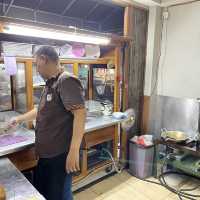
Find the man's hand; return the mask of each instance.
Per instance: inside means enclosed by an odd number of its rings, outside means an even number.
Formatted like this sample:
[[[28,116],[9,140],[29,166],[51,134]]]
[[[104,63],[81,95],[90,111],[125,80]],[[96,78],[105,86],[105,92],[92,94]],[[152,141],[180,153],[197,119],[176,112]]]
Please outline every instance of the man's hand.
[[[15,129],[21,122],[19,117],[12,117],[8,123],[7,125],[7,129],[8,131],[12,129]]]
[[[11,118],[8,122],[4,122],[0,127],[0,135],[8,134],[11,133],[12,130],[16,128],[19,123],[18,119],[16,118]]]
[[[79,153],[79,149],[75,149],[77,150],[70,150],[67,157],[66,162],[66,171],[67,173],[71,173],[76,172],[80,170],[79,157],[80,156]]]
[[[13,119],[12,117],[8,123],[8,129],[16,128],[19,124],[20,122],[21,121],[17,118],[19,117],[13,117]]]

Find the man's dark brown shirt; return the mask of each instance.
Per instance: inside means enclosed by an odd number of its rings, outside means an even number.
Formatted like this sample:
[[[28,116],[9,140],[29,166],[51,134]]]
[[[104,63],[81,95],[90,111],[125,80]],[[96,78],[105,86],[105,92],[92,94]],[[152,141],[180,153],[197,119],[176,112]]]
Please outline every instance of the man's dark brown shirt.
[[[80,82],[77,78],[70,76],[65,72],[48,80],[47,81],[39,103],[38,112],[36,120],[36,126],[35,130],[36,134],[36,139],[35,143],[36,147],[36,152],[40,158],[50,158],[69,151],[72,136],[73,128],[73,115],[71,111],[76,109],[83,108],[84,104],[83,89]]]

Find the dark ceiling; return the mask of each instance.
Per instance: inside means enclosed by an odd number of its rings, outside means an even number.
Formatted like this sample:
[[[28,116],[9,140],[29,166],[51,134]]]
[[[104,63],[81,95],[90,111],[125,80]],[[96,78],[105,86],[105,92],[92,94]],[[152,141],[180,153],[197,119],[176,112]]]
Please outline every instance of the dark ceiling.
[[[109,0],[0,0],[0,12],[1,16],[13,17],[14,18],[29,20],[33,21],[59,25],[73,26],[84,29],[103,32],[122,34],[123,28],[124,8],[110,3]]]

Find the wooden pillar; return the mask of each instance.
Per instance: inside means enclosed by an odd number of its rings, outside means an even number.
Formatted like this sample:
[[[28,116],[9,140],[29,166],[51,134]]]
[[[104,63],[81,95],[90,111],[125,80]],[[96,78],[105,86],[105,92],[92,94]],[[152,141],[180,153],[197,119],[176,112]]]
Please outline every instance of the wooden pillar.
[[[115,48],[115,66],[115,79],[114,96],[114,112],[120,111],[120,84],[121,76],[120,72],[121,62],[121,49],[119,46]],[[119,128],[116,124],[115,129],[114,137],[113,148],[114,148],[113,155],[115,160],[119,159],[118,158],[117,152],[118,152],[119,134]]]
[[[33,109],[33,84],[32,69],[32,60],[30,59],[28,60],[26,60],[25,65],[25,74],[26,84],[25,82],[26,86],[26,95],[27,93],[26,97],[27,107],[27,111],[29,111]]]
[[[73,71],[74,75],[78,77],[78,70],[79,72],[78,68],[79,64],[78,63],[74,63],[73,66]]]
[[[33,80],[32,73],[33,75],[32,70],[32,61],[33,60],[29,59],[25,61],[25,77],[26,93],[26,101],[27,107],[26,111],[28,111],[32,110],[34,106],[33,103]],[[28,128],[32,128],[32,122],[28,122],[27,125]]]
[[[129,94],[128,88],[129,74],[130,56],[130,43],[128,43],[125,45],[124,54],[124,58],[123,73],[124,71],[123,78],[122,92],[123,94],[122,99],[123,103],[123,107],[122,108],[124,112],[127,108],[128,110],[128,92]],[[124,36],[127,37],[132,38],[133,36],[133,24],[132,20],[133,12],[133,8],[132,6],[128,6],[125,8],[124,17]],[[127,133],[124,131],[122,131],[121,136],[121,158],[123,163],[126,163],[127,157],[127,142],[128,138],[127,137]]]
[[[123,83],[123,110],[125,111],[128,107],[128,75],[129,71],[130,55],[130,43],[127,43],[125,46],[124,52],[125,54],[124,61],[124,65]],[[132,38],[133,36],[133,24],[132,20],[133,12],[133,6],[128,6],[125,8],[124,17],[124,36],[127,37]]]
[[[133,12],[133,6],[128,6],[125,8],[124,17],[124,36],[128,37],[132,37],[133,35],[133,24],[132,20]]]
[[[145,76],[144,97],[143,104],[142,123],[141,127],[143,133],[148,133],[150,130],[150,123],[151,119],[154,115],[154,110],[151,110],[151,105],[153,101],[154,103],[154,98],[150,98],[157,94],[157,78],[158,65],[160,57],[161,42],[162,32],[163,23],[162,18],[162,8],[158,7],[153,7],[149,9],[148,24],[147,45],[146,61]]]
[[[116,47],[115,50],[115,82],[114,97],[114,112],[116,112],[120,110],[120,75],[121,77],[120,72],[120,62],[121,54],[120,47]]]

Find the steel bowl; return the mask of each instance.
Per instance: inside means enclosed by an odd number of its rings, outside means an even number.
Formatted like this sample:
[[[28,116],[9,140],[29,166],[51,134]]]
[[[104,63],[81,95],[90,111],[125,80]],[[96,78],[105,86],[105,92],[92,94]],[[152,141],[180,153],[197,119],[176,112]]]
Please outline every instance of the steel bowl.
[[[185,141],[189,139],[188,135],[184,132],[180,131],[165,131],[161,133],[161,136],[166,140],[171,140],[177,142],[181,142]]]

